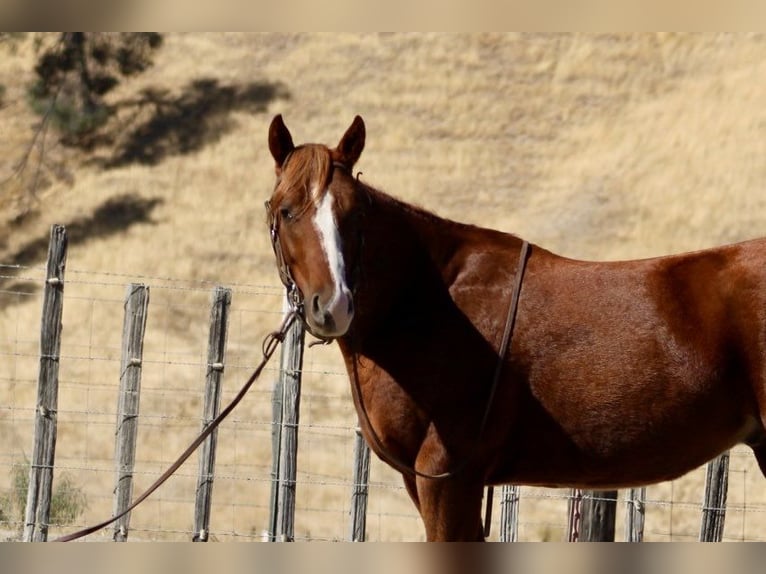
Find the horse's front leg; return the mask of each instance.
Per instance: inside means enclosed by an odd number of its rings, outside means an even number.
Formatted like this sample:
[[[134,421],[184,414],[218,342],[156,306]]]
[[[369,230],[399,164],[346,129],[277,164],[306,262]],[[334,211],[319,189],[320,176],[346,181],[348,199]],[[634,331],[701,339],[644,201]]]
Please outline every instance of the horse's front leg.
[[[420,513],[425,525],[427,541],[484,541],[481,514],[483,491],[483,481],[472,479],[459,473],[456,477],[441,479],[417,478],[417,495]]]
[[[419,513],[420,513],[420,504],[417,491],[417,487],[416,476],[409,474],[403,474],[403,480],[406,490],[412,501]]]

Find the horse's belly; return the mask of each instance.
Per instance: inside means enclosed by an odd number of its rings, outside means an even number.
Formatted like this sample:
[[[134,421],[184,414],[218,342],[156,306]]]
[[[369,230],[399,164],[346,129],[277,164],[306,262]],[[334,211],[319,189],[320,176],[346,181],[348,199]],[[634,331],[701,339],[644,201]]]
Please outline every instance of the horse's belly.
[[[700,422],[685,428],[672,423],[665,428],[645,429],[644,433],[634,428],[592,428],[590,433],[568,432],[549,421],[521,434],[507,449],[507,455],[496,467],[490,482],[557,487],[592,488],[623,488],[651,484],[675,479],[704,464],[722,452],[737,444],[763,434],[763,428],[754,417],[721,416],[718,412],[700,412]]]

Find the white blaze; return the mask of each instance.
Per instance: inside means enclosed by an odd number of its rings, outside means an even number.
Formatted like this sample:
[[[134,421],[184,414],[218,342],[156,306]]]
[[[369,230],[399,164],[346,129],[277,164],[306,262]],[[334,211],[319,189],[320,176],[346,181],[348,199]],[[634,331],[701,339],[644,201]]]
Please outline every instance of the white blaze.
[[[340,235],[334,216],[332,207],[334,200],[333,196],[328,190],[318,203],[313,222],[318,234],[321,245],[326,257],[334,286],[332,298],[327,304],[326,310],[333,316],[337,333],[332,334],[343,334],[347,330],[352,318],[353,314],[349,312],[349,304],[351,300],[351,294],[345,282],[345,265],[342,252],[342,247]]]

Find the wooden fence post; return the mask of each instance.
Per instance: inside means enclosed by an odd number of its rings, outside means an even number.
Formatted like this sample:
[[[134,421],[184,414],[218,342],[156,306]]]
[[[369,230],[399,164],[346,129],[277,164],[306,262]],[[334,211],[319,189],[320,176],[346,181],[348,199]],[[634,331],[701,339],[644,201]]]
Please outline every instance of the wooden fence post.
[[[350,515],[351,515],[350,530],[350,541],[355,542],[364,542],[366,538],[366,520],[369,486],[370,449],[361,433],[361,429],[357,427],[355,434],[354,453],[354,465]]]
[[[280,451],[283,407],[283,383],[281,375],[275,383],[272,395],[272,467],[271,476],[270,509],[268,528],[269,541],[272,542],[276,541],[277,526],[277,519],[279,504]]]
[[[41,324],[40,355],[33,452],[30,466],[23,541],[46,541],[48,535],[57,426],[58,381],[62,323],[64,277],[68,244],[65,226],[53,225],[50,232]]]
[[[643,542],[645,511],[646,487],[628,489],[628,493],[625,523],[625,538],[626,542]]]
[[[597,490],[595,491],[585,491],[582,498],[580,535],[578,541],[585,542],[613,542],[615,538],[615,526],[617,499],[618,494],[617,490],[603,491]]]
[[[276,501],[277,502],[275,541],[294,541],[294,524],[297,466],[298,432],[302,372],[305,332],[302,321],[294,321],[287,333],[281,349],[280,373],[282,392],[282,411],[280,429],[279,472]]]
[[[575,489],[571,489],[568,501],[568,514],[567,537],[567,542],[576,542],[580,539],[581,519],[581,509],[583,497],[583,491],[580,489]]]
[[[724,528],[728,487],[729,460],[730,456],[728,451],[708,463],[699,541],[704,542],[718,542],[722,540]]]
[[[518,520],[520,493],[520,487],[517,485],[503,485],[501,491],[500,527],[499,540],[502,542],[516,542],[518,539]]]
[[[228,322],[232,293],[230,289],[218,286],[212,292],[212,303],[210,316],[205,393],[203,412],[202,431],[206,428],[219,413],[221,397],[221,386],[225,362]],[[193,542],[204,542],[208,540],[218,430],[216,428],[203,443],[199,455],[199,469],[196,494]]]
[[[143,346],[149,300],[149,288],[141,284],[131,284],[126,288],[120,373],[120,387],[118,401],[115,440],[115,483],[113,507],[113,516],[122,512],[132,503],[133,481],[138,424],[140,387],[141,383]],[[127,541],[130,513],[114,522],[113,540],[119,542]]]

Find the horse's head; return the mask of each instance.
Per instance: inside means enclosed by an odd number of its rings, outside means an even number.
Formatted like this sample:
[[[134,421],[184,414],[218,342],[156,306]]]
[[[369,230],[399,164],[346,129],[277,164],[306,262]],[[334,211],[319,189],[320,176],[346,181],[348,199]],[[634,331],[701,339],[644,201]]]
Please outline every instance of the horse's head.
[[[279,114],[272,120],[269,132],[269,147],[276,164],[276,185],[267,207],[273,242],[282,279],[289,286],[292,281],[303,296],[306,323],[314,335],[330,338],[342,336],[348,331],[354,314],[354,306],[348,265],[358,247],[342,239],[353,234],[356,207],[355,181],[351,175],[351,170],[363,150],[365,139],[364,121],[358,115],[334,149],[318,144],[294,145],[289,131]]]

